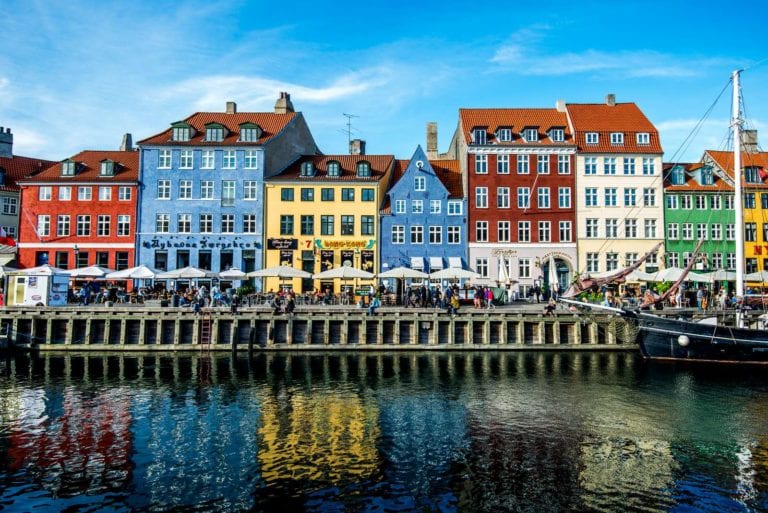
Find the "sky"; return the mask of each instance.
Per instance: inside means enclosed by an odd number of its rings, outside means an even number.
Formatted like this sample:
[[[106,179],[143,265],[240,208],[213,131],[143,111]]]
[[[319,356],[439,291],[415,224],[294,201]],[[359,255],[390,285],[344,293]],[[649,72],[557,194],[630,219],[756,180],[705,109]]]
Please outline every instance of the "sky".
[[[620,102],[635,102],[660,131],[666,161],[698,161],[705,149],[725,149],[730,115],[729,75],[741,67],[747,125],[768,137],[768,41],[764,33],[768,2],[748,0],[739,3],[743,11],[726,10],[722,2],[642,1],[459,2],[450,0],[413,2],[389,1],[328,2],[201,1],[0,0],[0,126],[11,127],[14,134],[14,154],[60,160],[86,149],[117,149],[124,133],[132,132],[134,142],[162,131],[172,123],[199,111],[224,111],[226,101],[237,101],[239,111],[272,111],[280,90],[289,92],[296,110],[303,113],[322,153],[347,153],[347,114],[352,114],[352,137],[366,140],[368,154],[389,154],[408,159],[420,143],[424,147],[426,122],[438,122],[439,151],[446,151],[457,125],[460,107],[554,107],[558,98],[573,103],[601,103],[609,92]],[[719,100],[702,124],[698,124],[719,96]]]

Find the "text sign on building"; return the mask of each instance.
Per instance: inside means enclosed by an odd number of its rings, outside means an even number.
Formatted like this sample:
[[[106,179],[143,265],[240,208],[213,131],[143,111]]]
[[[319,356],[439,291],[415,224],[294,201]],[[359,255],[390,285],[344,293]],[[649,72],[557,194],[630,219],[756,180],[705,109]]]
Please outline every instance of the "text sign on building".
[[[292,238],[269,238],[267,241],[267,249],[275,250],[298,249],[298,239]]]

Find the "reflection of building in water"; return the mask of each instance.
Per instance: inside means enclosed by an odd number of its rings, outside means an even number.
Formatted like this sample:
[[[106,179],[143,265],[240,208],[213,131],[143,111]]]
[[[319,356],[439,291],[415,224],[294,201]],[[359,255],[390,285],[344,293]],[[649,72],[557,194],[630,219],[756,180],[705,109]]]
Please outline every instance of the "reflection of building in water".
[[[378,456],[376,444],[379,437],[378,410],[372,402],[368,404],[355,394],[341,392],[316,392],[310,396],[297,391],[263,399],[260,449],[258,454],[263,479],[267,482],[279,480],[314,481],[330,484],[370,478],[378,468]]]

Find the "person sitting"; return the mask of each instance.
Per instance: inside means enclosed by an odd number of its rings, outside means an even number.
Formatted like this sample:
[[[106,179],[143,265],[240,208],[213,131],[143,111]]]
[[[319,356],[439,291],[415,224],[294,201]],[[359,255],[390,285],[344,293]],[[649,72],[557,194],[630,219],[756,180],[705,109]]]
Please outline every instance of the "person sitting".
[[[556,309],[556,303],[554,299],[551,296],[547,304],[544,309],[544,315],[547,316],[554,316],[554,312]]]
[[[380,300],[377,294],[371,299],[368,310],[368,315],[375,315],[377,314],[377,310],[380,306]]]
[[[273,315],[278,315],[282,313],[282,307],[280,303],[280,301],[278,297],[273,295],[271,301],[270,306],[273,310]]]
[[[285,305],[285,312],[290,315],[292,315],[295,309],[295,296],[293,292],[289,293],[291,294],[287,294],[287,299]]]

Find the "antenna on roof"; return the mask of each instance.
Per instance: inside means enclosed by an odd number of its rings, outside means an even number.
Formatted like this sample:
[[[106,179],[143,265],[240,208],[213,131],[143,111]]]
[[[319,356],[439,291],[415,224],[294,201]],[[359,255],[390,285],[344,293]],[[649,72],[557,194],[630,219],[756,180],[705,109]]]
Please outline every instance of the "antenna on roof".
[[[343,113],[343,114],[347,119],[347,126],[346,130],[342,130],[347,133],[348,137],[348,144],[351,143],[351,135],[353,130],[352,125],[352,118],[357,118],[361,117],[353,114]]]

